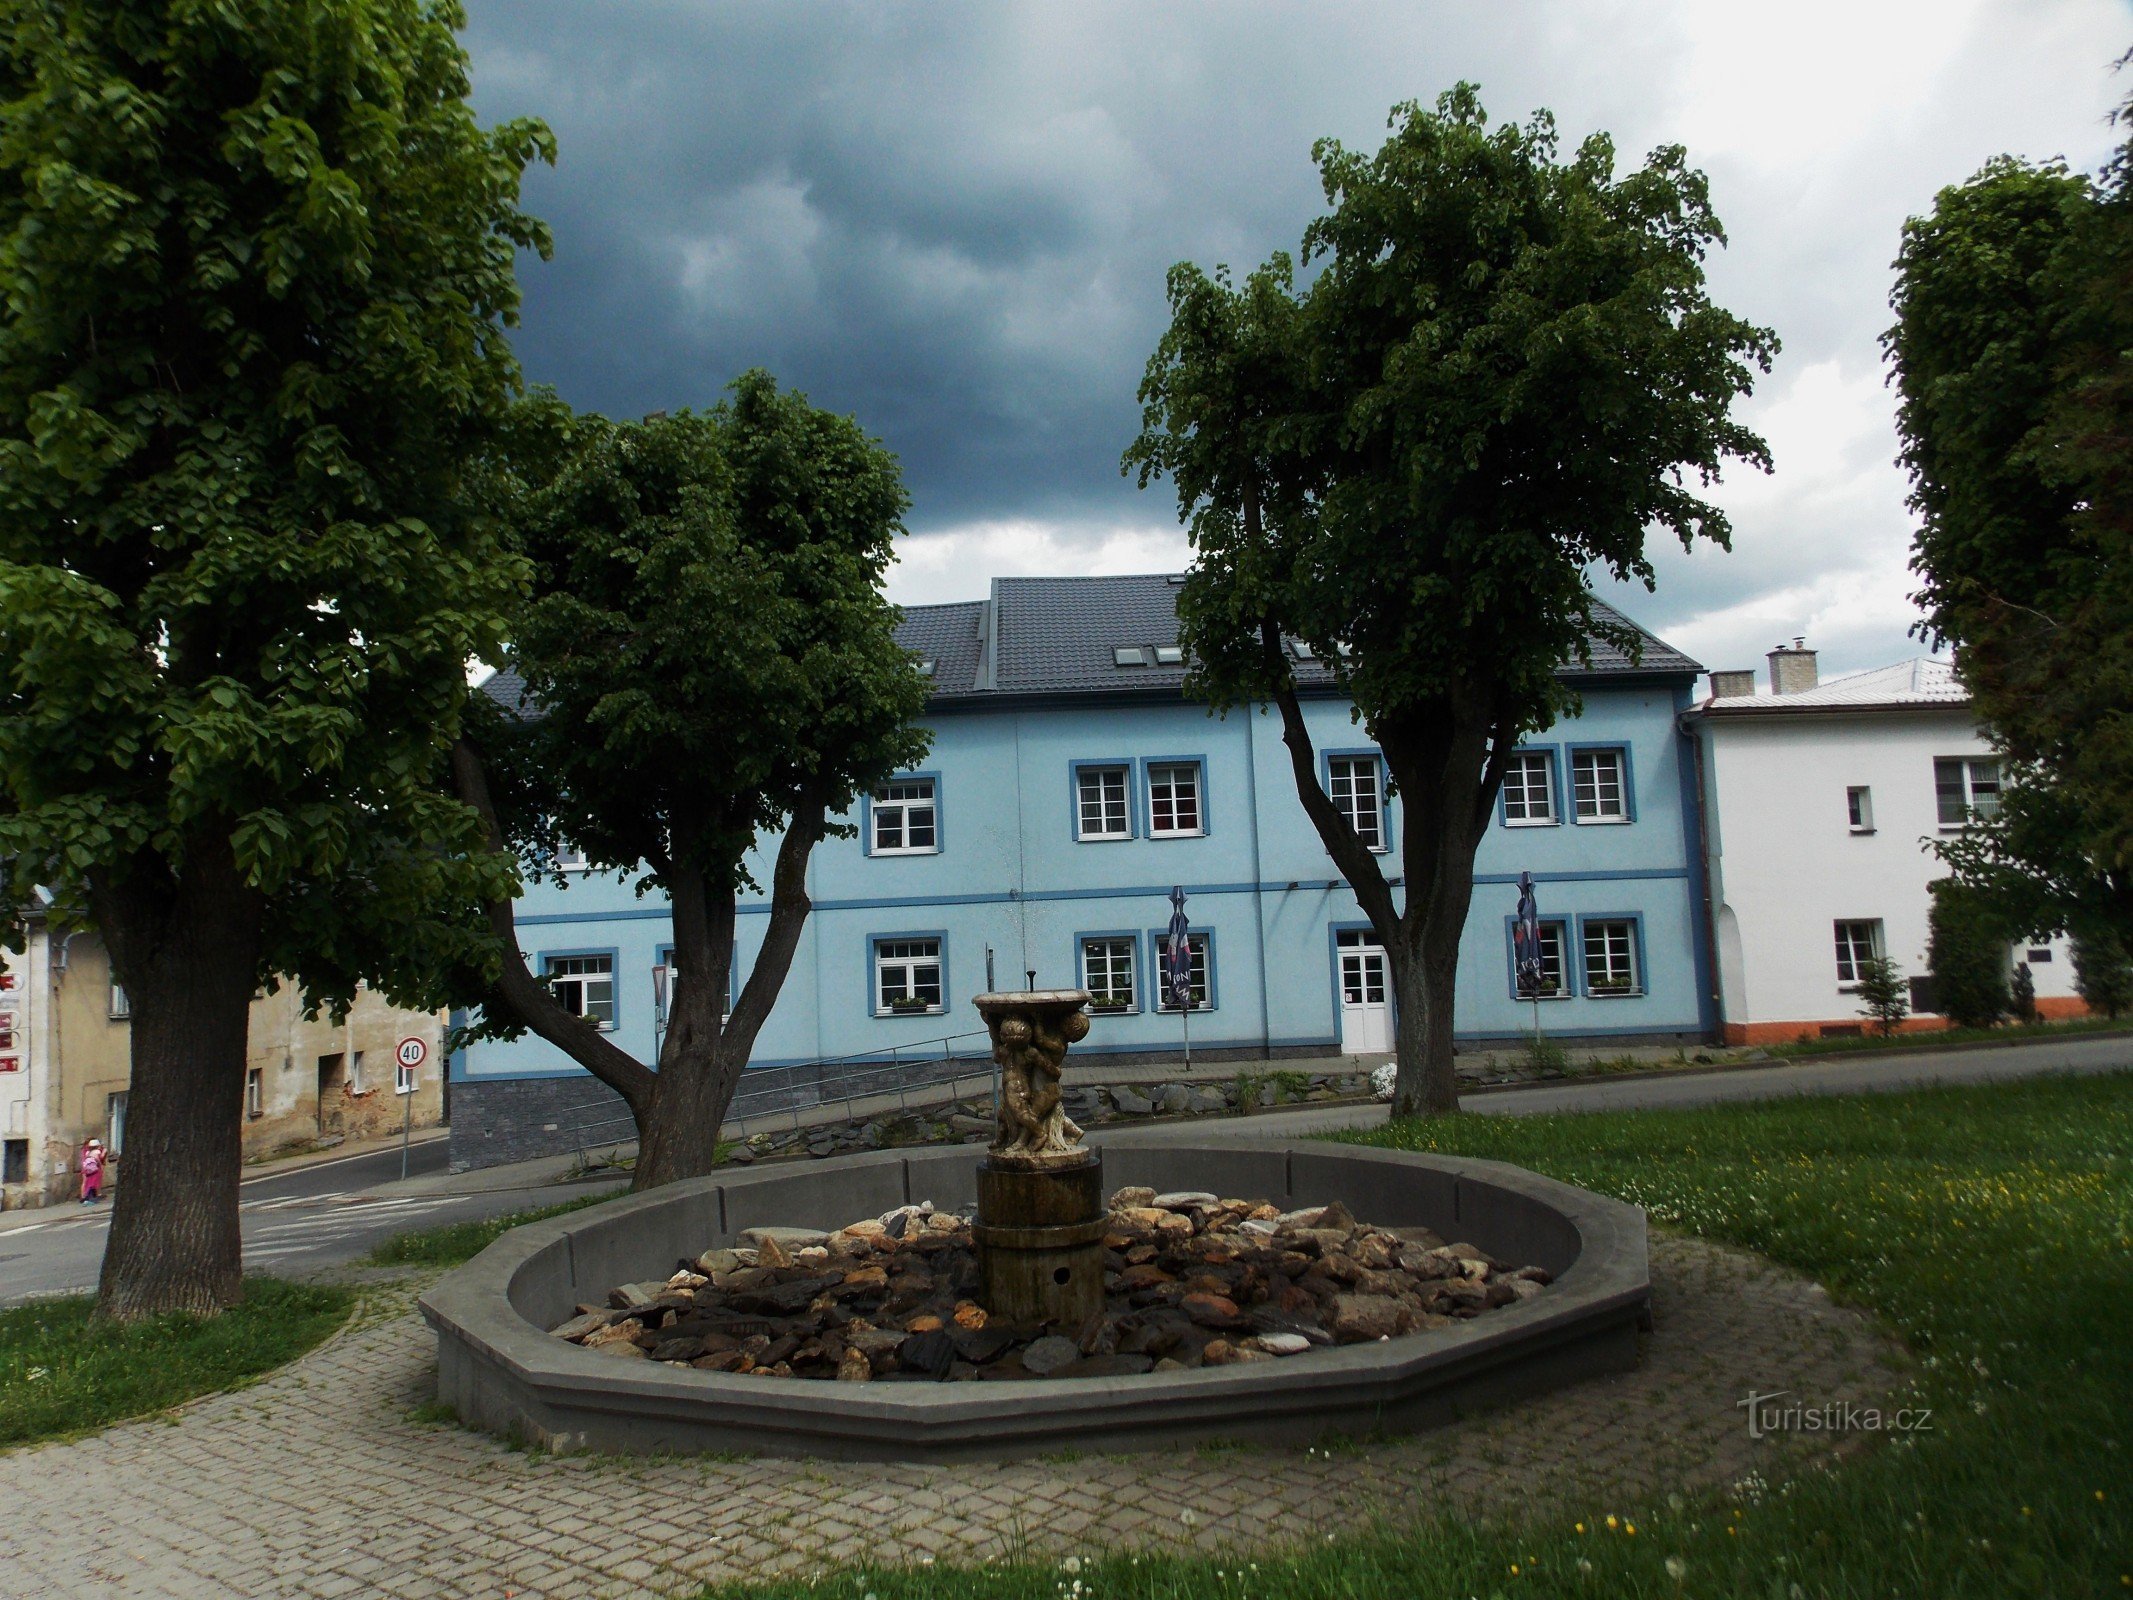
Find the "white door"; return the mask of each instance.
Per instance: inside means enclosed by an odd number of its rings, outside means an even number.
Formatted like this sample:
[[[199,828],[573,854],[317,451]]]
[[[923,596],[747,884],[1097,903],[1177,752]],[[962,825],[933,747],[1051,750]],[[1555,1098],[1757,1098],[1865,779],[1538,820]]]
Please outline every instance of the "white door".
[[[1358,1055],[1390,1052],[1393,1047],[1392,1017],[1388,998],[1386,954],[1380,945],[1362,942],[1360,935],[1342,934],[1339,949],[1341,1005],[1341,1049],[1344,1054]]]

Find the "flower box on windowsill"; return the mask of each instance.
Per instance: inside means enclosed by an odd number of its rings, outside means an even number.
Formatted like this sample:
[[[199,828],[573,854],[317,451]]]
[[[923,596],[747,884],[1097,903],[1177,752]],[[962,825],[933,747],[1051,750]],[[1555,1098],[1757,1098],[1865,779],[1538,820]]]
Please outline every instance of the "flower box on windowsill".
[[[1627,983],[1592,982],[1588,984],[1588,994],[1594,998],[1619,998],[1634,997],[1642,993],[1635,984]]]
[[[1541,989],[1538,993],[1528,990],[1520,990],[1516,998],[1522,1003],[1531,1003],[1537,1000],[1542,1001],[1562,1000],[1572,997],[1559,985],[1550,985]]]
[[[1089,1002],[1087,1008],[1091,1013],[1108,1014],[1123,1014],[1132,1011],[1132,1001],[1122,998],[1096,997]]]
[[[923,1015],[934,1009],[932,1003],[917,997],[906,997],[891,1000],[889,1007],[890,1012],[899,1015]]]

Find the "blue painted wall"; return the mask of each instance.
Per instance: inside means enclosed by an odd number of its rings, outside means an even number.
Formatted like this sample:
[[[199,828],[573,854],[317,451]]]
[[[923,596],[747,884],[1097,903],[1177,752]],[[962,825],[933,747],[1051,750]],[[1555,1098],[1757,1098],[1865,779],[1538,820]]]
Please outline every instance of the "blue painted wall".
[[[1213,935],[1213,1009],[1191,1019],[1195,1048],[1338,1047],[1332,929],[1365,922],[1301,808],[1275,718],[1261,713],[1215,717],[1192,705],[1084,701],[1016,710],[937,708],[925,772],[938,775],[940,853],[871,857],[862,839],[826,840],[813,854],[808,883],[814,905],[788,980],[757,1045],[756,1065],[787,1064],[879,1052],[977,1028],[969,1000],[985,988],[988,948],[998,987],[1078,985],[1078,935],[1130,932],[1137,937],[1138,1012],[1100,1017],[1080,1052],[1175,1050],[1180,1019],[1151,1011],[1152,977],[1172,884],[1185,885],[1192,925]],[[1543,1003],[1543,1023],[1554,1036],[1699,1035],[1710,1031],[1694,812],[1675,716],[1687,704],[1688,679],[1628,676],[1584,687],[1584,713],[1529,742],[1556,755],[1559,822],[1542,828],[1492,825],[1479,853],[1473,908],[1461,951],[1456,1029],[1465,1039],[1512,1037],[1531,1025],[1532,1005],[1513,1000],[1508,925],[1521,869],[1536,875],[1543,918],[1568,922],[1570,966],[1578,967],[1578,918],[1629,916],[1637,926],[1643,989],[1634,997],[1593,997],[1573,969],[1570,995]],[[615,952],[616,1043],[642,1060],[654,1054],[653,968],[671,937],[664,904],[608,877],[531,886],[519,906],[520,943],[528,954]],[[900,935],[941,937],[946,970],[943,1015],[875,1016],[872,1001],[871,942]],[[1632,820],[1604,826],[1571,822],[1569,756],[1573,745],[1623,748],[1634,802]],[[1077,842],[1072,770],[1089,762],[1130,764],[1136,837],[1118,842]],[[1146,763],[1151,759],[1202,762],[1205,837],[1147,838]],[[478,1043],[454,1056],[455,1081],[576,1073],[580,1070],[551,1045]],[[1323,751],[1368,748],[1344,701],[1305,701],[1313,737]],[[748,971],[767,925],[767,904],[743,902],[736,984]],[[1398,799],[1391,804],[1385,872],[1398,878]]]

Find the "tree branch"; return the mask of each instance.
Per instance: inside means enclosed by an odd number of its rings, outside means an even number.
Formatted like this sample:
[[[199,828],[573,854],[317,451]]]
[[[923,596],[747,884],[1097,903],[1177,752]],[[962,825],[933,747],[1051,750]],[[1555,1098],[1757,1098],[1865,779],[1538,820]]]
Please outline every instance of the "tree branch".
[[[505,1014],[556,1047],[621,1096],[635,1109],[649,1099],[657,1079],[653,1071],[607,1040],[582,1018],[567,1012],[527,966],[517,940],[513,910],[509,901],[495,900],[484,903],[483,912],[491,932],[505,951],[501,971],[484,1004]],[[509,852],[497,816],[482,756],[469,738],[456,740],[451,758],[457,796],[480,816],[491,850]]]
[[[811,903],[805,887],[806,864],[812,849],[822,836],[826,825],[826,801],[818,789],[813,784],[805,785],[779,848],[773,874],[770,921],[765,939],[735,1005],[727,1034],[750,1047],[766,1019],[788,974]]]
[[[1292,677],[1281,657],[1279,629],[1270,617],[1261,621],[1261,640],[1269,671],[1270,687],[1283,724],[1283,740],[1288,749],[1299,798],[1328,851],[1382,937],[1390,939],[1401,920],[1380,867],[1351,824],[1336,808],[1319,779],[1313,744],[1301,712]]]

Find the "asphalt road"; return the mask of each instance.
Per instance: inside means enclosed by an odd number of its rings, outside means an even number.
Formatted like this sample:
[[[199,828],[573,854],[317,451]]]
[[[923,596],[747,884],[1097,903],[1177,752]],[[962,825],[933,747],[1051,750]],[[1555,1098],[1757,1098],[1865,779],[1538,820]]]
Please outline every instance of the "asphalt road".
[[[246,1270],[298,1277],[359,1258],[387,1238],[411,1229],[482,1218],[563,1198],[554,1184],[453,1195],[397,1196],[372,1192],[401,1178],[401,1150],[396,1146],[245,1181],[241,1187],[240,1212]],[[7,1214],[0,1222],[0,1306],[42,1296],[94,1289],[110,1224],[110,1201],[90,1208],[72,1204]],[[439,1174],[446,1169],[448,1141],[435,1139],[409,1148],[409,1177]]]
[[[1628,1080],[1586,1080],[1466,1096],[1465,1110],[1505,1115],[1694,1106],[1812,1094],[1840,1094],[2005,1080],[2056,1072],[2090,1074],[2133,1069],[2133,1034],[1893,1057],[1851,1058]],[[587,1192],[529,1178],[525,1185],[460,1193],[395,1193],[402,1155],[395,1147],[245,1181],[240,1204],[247,1269],[297,1277],[357,1259],[393,1234],[442,1223],[478,1219]],[[93,1208],[65,1205],[0,1217],[0,1305],[94,1287],[109,1226],[109,1204]],[[1382,1121],[1383,1107],[1348,1105],[1270,1113],[1246,1118],[1210,1118],[1092,1131],[1091,1143],[1198,1143],[1209,1139],[1286,1137]],[[446,1171],[447,1145],[442,1139],[412,1146],[409,1177],[434,1177]],[[470,1186],[510,1183],[510,1168],[466,1175]]]

